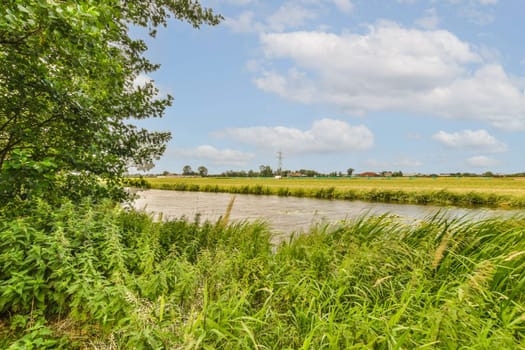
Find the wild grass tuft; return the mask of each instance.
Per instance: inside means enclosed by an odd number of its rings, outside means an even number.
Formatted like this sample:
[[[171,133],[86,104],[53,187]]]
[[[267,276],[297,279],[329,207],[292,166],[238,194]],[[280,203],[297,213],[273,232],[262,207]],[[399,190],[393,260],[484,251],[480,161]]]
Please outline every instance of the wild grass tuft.
[[[222,226],[226,226],[228,224],[229,220],[233,207],[235,200],[235,196],[232,196],[229,202],[224,215],[221,219],[219,224]]]

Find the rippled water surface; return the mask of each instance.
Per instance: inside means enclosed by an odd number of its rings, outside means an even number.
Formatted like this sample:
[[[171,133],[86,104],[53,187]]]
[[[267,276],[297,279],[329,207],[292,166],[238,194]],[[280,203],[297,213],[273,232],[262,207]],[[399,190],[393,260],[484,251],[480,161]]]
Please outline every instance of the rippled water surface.
[[[230,216],[230,220],[252,220],[261,219],[269,223],[273,231],[283,233],[305,231],[313,224],[321,222],[333,222],[341,220],[354,218],[366,214],[382,215],[386,213],[397,216],[404,220],[410,221],[424,219],[440,210],[444,211],[451,217],[467,216],[472,219],[478,219],[498,215],[512,215],[520,212],[507,210],[485,209],[446,208],[431,206],[372,203],[360,201],[324,200],[305,198],[247,195],[235,195],[235,202]],[[187,192],[160,190],[147,190],[138,192],[140,197],[134,203],[136,208],[159,214],[168,219],[182,217],[193,219],[197,214],[201,214],[201,219],[215,221],[223,215],[233,195],[226,193]]]

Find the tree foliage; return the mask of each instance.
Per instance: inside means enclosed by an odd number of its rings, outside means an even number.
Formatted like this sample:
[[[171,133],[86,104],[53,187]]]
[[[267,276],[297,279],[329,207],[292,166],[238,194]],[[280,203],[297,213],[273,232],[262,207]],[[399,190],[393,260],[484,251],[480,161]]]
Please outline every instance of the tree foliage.
[[[198,168],[198,172],[200,176],[205,177],[208,175],[208,169],[204,166],[199,166]]]
[[[3,0],[0,10],[0,201],[36,196],[49,197],[66,193],[71,197],[117,195],[120,178],[129,166],[144,167],[150,164],[164,152],[166,143],[172,137],[166,132],[151,132],[133,125],[131,120],[162,116],[166,108],[171,105],[172,97],[158,98],[158,91],[152,82],[139,86],[134,83],[139,74],[147,74],[160,68],[142,56],[147,46],[144,41],[131,38],[128,32],[130,26],[145,27],[153,37],[158,26],[165,26],[170,17],[185,21],[197,28],[203,24],[216,25],[222,18],[193,0],[81,0],[72,2],[55,0]]]
[[[193,175],[194,173],[190,165],[186,165],[183,167],[182,174],[187,176],[189,175]]]
[[[273,172],[272,168],[268,165],[260,165],[259,169],[260,171],[260,176],[263,177],[269,177],[273,176]]]

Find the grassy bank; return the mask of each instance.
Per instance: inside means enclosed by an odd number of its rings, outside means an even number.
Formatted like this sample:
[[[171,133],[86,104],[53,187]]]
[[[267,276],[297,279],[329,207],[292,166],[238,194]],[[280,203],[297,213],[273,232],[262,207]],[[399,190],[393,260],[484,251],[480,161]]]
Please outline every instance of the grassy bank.
[[[406,226],[388,217],[362,218],[337,225],[314,227],[309,234],[294,237],[277,247],[271,247],[268,228],[261,223],[229,225],[225,219],[212,223],[180,221],[156,222],[143,213],[129,212],[109,204],[99,206],[66,204],[60,210],[51,210],[43,203],[22,218],[3,217],[0,223],[0,348],[11,349],[77,348],[114,349],[173,349],[272,349],[371,348],[378,349],[443,348],[512,349],[525,348],[525,218],[495,219],[479,222],[455,221],[437,216],[415,226]]]
[[[223,192],[247,194],[288,196],[332,199],[355,200],[411,204],[423,204],[463,206],[479,206],[509,208],[525,208],[525,180],[517,178],[358,178],[284,178],[279,180],[271,178],[183,178],[169,177],[167,178],[148,178],[142,185],[149,188],[184,191]]]

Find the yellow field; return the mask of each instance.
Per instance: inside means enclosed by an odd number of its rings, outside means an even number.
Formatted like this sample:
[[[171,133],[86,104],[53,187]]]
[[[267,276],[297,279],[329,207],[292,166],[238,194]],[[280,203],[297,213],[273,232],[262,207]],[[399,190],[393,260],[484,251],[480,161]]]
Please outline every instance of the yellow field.
[[[374,190],[385,190],[411,192],[446,191],[458,193],[472,192],[486,194],[508,195],[514,197],[525,198],[525,178],[504,178],[462,177],[413,178],[405,177],[381,178],[301,178],[284,178],[280,179],[268,178],[224,178],[208,177],[204,178],[198,177],[161,177],[157,178],[148,178],[147,181],[156,188],[163,184],[181,184],[205,186],[217,186],[224,188],[250,186],[263,186],[275,190],[279,188],[289,188],[290,190],[300,188],[307,190],[333,187],[336,191],[341,192],[349,190],[367,191]]]

